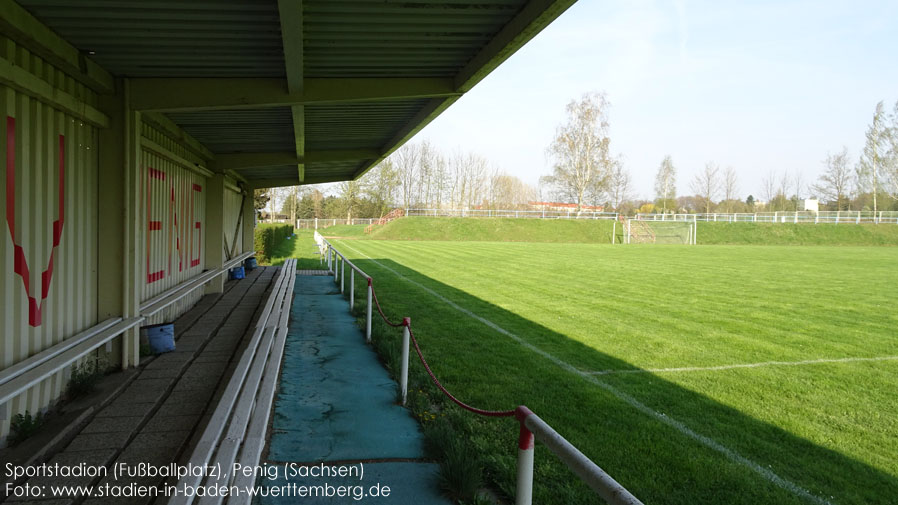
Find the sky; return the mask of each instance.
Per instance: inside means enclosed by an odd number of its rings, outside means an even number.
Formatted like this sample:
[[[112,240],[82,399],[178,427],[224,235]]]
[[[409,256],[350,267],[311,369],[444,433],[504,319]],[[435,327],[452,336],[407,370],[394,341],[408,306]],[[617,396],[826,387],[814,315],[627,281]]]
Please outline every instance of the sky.
[[[565,121],[565,104],[590,91],[605,92],[610,102],[610,134],[612,155],[622,155],[633,180],[634,197],[654,198],[654,176],[664,155],[671,155],[677,170],[677,194],[690,194],[690,180],[708,161],[734,168],[739,176],[739,195],[761,197],[761,180],[770,173],[801,173],[805,183],[812,183],[821,173],[826,155],[846,146],[854,159],[860,154],[876,103],[883,100],[890,110],[898,98],[898,1],[798,1],[580,0],[416,136],[412,141],[428,140],[444,152],[473,151],[488,159],[494,166],[535,186],[540,176],[551,173],[551,160],[545,152],[558,125]]]

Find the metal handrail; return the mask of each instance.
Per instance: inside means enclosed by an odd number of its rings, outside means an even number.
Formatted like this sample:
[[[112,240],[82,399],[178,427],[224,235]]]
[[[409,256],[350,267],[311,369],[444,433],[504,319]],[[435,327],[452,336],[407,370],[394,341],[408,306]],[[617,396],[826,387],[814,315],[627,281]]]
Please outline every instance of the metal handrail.
[[[196,277],[178,285],[155,297],[144,302],[140,307],[140,316],[127,319],[119,317],[109,318],[28,358],[12,365],[0,371],[0,419],[5,418],[6,402],[26,391],[31,387],[81,358],[90,352],[142,323],[149,317],[173,304],[243,260],[253,255],[253,252],[247,252],[225,263],[222,268],[205,272]],[[74,349],[78,351],[66,356],[66,354]]]
[[[14,371],[14,375],[5,377],[3,383],[0,387],[0,405],[5,409],[6,402],[22,393],[104,344],[144,321],[141,316],[124,320],[120,318],[105,321],[93,328],[101,327],[105,328],[96,332],[89,330],[79,335],[77,342],[64,348],[54,346],[46,350],[52,352],[42,355],[40,359],[33,362],[29,362],[26,366]],[[68,356],[64,353],[70,350],[77,351]],[[113,321],[112,326],[108,325],[109,321]]]
[[[345,273],[342,269],[338,271],[336,265],[337,259],[342,259],[343,270],[347,263],[350,267],[350,284],[349,288],[350,296],[350,310],[354,309],[355,291],[354,287],[355,283],[354,272],[358,272],[362,277],[366,279],[367,285],[366,326],[366,341],[371,342],[372,306],[373,293],[372,282],[372,277],[365,272],[349,260],[333,246],[330,242],[316,231],[314,233],[314,238],[319,247],[320,261],[327,263],[328,271],[334,273],[336,283],[338,280],[338,275],[341,275],[340,281],[341,293],[344,293],[344,283]]]
[[[225,262],[221,268],[206,271],[196,276],[165,291],[154,297],[144,301],[140,306],[140,311],[141,315],[148,318],[190,294],[195,290],[200,288],[220,275],[226,273],[229,269],[255,254],[253,251],[243,253],[229,261]]]
[[[520,435],[518,441],[518,457],[515,498],[516,505],[531,505],[532,501],[534,454],[534,437],[546,445],[556,456],[563,463],[610,505],[643,505],[639,500],[550,426],[543,421],[525,406],[520,406],[513,412],[520,425]],[[368,287],[367,338],[370,342],[371,306],[371,295],[373,291],[371,278],[348,260],[325,239],[316,232],[315,239],[326,255],[330,267],[332,258],[336,262],[338,257],[343,259],[343,265],[348,264],[368,278]],[[405,317],[402,324],[403,330],[400,387],[403,406],[405,403],[407,386],[409,347],[409,341],[412,337],[410,318]],[[416,340],[415,347],[419,357],[438,388],[458,405],[467,410],[484,415],[499,417],[512,414],[511,412],[487,411],[477,409],[465,404],[452,395],[441,385],[425,360]],[[398,326],[386,320],[386,316],[381,313],[387,323],[393,326]],[[334,264],[334,271],[339,272]]]
[[[863,223],[886,224],[898,224],[898,211],[796,211],[776,211],[774,212],[740,213],[696,213],[662,214],[638,213],[634,219],[649,221],[678,221],[735,222],[777,223],[794,224],[859,224]]]
[[[7,383],[29,370],[39,366],[71,348],[87,340],[101,332],[114,326],[122,321],[122,318],[118,317],[104,320],[96,325],[48,348],[24,360],[18,362],[0,371],[0,385]]]

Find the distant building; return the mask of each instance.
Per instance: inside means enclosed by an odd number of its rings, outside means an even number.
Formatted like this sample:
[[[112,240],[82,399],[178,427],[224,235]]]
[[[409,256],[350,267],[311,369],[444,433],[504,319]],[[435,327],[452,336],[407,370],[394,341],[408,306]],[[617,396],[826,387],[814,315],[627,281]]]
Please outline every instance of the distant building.
[[[532,201],[527,204],[534,210],[547,210],[554,211],[575,212],[577,209],[577,204],[573,203],[547,202],[540,202]],[[582,205],[580,210],[591,212],[604,212],[604,206],[596,206]]]
[[[819,203],[817,199],[805,199],[804,202],[804,211],[807,211],[817,213],[819,210]]]

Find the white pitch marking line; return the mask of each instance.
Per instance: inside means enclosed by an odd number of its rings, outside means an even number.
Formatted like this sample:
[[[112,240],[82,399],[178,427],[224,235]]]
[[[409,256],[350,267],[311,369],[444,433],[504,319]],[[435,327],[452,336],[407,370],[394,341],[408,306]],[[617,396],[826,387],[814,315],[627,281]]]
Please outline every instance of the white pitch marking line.
[[[898,360],[898,356],[881,356],[877,357],[858,357],[836,358],[825,358],[809,360],[793,361],[772,361],[752,363],[723,365],[704,367],[687,367],[644,369],[614,369],[586,372],[585,373],[592,375],[602,375],[648,373],[665,373],[705,371],[714,371],[738,369],[743,368],[757,368],[771,366],[795,366],[834,363],[872,362]]]
[[[771,470],[760,465],[709,437],[696,432],[681,422],[662,413],[657,412],[628,394],[606,383],[600,381],[593,376],[533,345],[492,322],[462,307],[429,288],[413,280],[406,277],[351,246],[343,243],[345,247],[352,250],[400,278],[422,289],[441,301],[470,317],[482,323],[550,361],[565,370],[607,391],[615,397],[641,412],[671,427],[692,439],[724,455],[729,459],[750,469],[775,485],[819,505],[832,505],[834,503],[815,495],[786,479],[779,476]]]

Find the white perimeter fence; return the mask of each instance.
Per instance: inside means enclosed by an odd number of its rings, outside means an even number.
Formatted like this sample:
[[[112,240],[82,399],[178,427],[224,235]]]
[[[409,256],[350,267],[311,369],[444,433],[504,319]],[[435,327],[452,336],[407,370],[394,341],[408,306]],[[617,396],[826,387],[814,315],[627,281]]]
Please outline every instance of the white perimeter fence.
[[[343,219],[325,219],[297,219],[295,227],[297,229],[322,229],[334,226],[343,225],[369,225],[378,219],[376,218],[365,218]]]
[[[794,212],[747,213],[656,214],[638,213],[634,219],[646,221],[731,222],[785,223],[821,224],[898,224],[898,211],[823,211],[815,213],[806,211]],[[406,216],[431,217],[553,219],[572,219],[605,220],[618,219],[620,215],[612,212],[585,212],[510,210],[468,209],[408,209]],[[354,219],[297,219],[296,229],[322,229],[339,225],[370,225],[377,218],[358,218]]]
[[[371,341],[372,302],[378,304],[378,311],[385,322],[391,326],[403,328],[401,373],[400,384],[403,405],[405,404],[411,339],[422,363],[437,387],[454,402],[468,411],[490,417],[514,417],[519,424],[518,453],[515,498],[515,505],[531,505],[534,471],[534,441],[540,441],[563,463],[607,503],[614,505],[643,505],[639,500],[544,421],[523,405],[509,411],[486,411],[469,406],[450,394],[439,382],[426,361],[412,333],[410,318],[404,317],[401,324],[391,323],[380,309],[374,290],[372,278],[343,255],[326,239],[316,232],[314,237],[319,248],[320,258],[334,277],[334,282],[339,283],[342,294],[347,289],[345,277],[348,272],[350,276],[349,286],[350,308],[354,306],[355,273],[367,281],[366,341]]]
[[[864,223],[881,224],[898,224],[898,211],[823,211],[814,213],[809,211],[789,212],[781,212],[753,213],[710,213],[688,214],[650,214],[638,213],[635,219],[649,221],[674,221],[735,222],[788,223],[821,224],[860,224]]]
[[[553,219],[618,219],[618,214],[613,212],[569,211],[537,210],[512,210],[490,209],[406,209],[406,216],[433,217],[475,217],[508,218]]]

